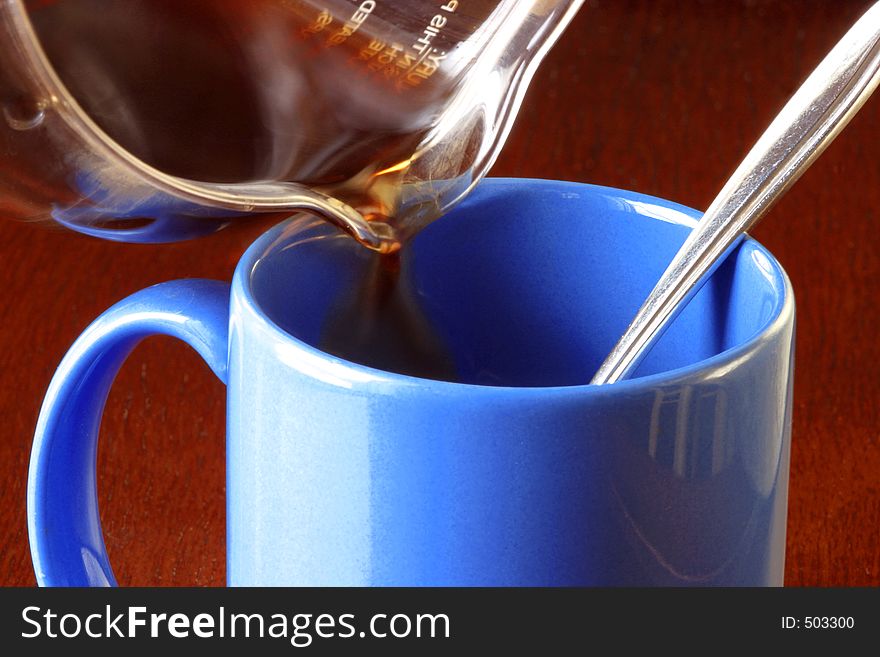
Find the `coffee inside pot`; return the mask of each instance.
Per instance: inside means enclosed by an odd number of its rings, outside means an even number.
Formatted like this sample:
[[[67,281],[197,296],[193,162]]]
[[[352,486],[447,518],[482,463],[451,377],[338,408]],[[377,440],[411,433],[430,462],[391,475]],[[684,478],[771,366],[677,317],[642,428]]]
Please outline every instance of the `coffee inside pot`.
[[[17,104],[52,116],[22,130],[23,121],[0,134],[3,158],[19,158],[24,146],[45,154],[53,145],[64,152],[64,169],[47,178],[50,188],[25,204],[33,219],[43,214],[73,228],[101,236],[131,241],[167,241],[191,236],[195,229],[226,224],[235,216],[261,210],[292,210],[300,206],[271,200],[294,188],[321,214],[321,199],[334,199],[390,233],[398,245],[465,195],[488,170],[507,134],[532,71],[581,3],[569,0],[361,0],[117,0],[16,0],[6,4],[3,26],[10,36],[2,63],[17,63],[0,76],[0,91]],[[34,191],[22,182],[27,172],[4,168],[7,185],[21,197]],[[23,78],[37,79],[42,64],[43,89],[22,90]],[[60,118],[67,130],[54,129]],[[350,231],[363,242],[364,232]]]

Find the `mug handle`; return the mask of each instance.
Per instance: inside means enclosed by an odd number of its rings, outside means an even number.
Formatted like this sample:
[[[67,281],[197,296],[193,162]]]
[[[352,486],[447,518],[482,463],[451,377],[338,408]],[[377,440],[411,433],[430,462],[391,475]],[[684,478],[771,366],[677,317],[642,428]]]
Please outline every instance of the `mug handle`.
[[[110,387],[121,365],[137,343],[151,334],[164,334],[179,338],[194,348],[225,385],[227,377],[228,334],[230,286],[216,281],[192,279],[168,282],[139,291],[113,306],[94,321],[74,343],[60,364],[48,388],[37,423],[29,468],[27,495],[29,541],[38,585],[44,586],[116,586],[103,539],[97,497],[97,442],[101,418]]]

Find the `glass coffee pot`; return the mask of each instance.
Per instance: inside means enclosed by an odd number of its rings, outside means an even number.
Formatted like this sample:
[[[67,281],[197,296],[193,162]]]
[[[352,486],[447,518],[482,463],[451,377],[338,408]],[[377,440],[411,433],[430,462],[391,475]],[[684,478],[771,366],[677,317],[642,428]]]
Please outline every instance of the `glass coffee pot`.
[[[535,68],[579,8],[583,0],[180,0],[5,0],[0,7],[0,217],[59,223],[77,231],[117,241],[159,242],[180,240],[218,230],[238,217],[258,212],[309,210],[327,218],[376,251],[390,251],[465,196],[490,168],[508,133]]]

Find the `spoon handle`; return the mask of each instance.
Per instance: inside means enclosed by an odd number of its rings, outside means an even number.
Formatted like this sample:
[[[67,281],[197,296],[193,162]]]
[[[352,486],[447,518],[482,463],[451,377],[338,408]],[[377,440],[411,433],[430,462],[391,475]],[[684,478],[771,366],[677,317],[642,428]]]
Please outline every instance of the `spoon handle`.
[[[765,213],[818,157],[857,112],[880,82],[880,5],[879,1],[870,8],[831,51],[783,108],[732,175],[691,233],[592,380],[593,384],[613,383],[630,375],[666,328],[720,263],[726,253]]]

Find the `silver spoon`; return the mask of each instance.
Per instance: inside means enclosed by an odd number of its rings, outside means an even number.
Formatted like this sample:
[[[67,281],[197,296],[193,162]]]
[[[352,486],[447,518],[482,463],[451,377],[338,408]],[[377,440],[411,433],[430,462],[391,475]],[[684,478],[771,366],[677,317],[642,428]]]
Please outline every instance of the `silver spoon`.
[[[620,339],[592,379],[591,384],[613,383],[630,375],[669,325],[722,261],[729,250],[766,212],[809,167],[854,116],[880,82],[880,5],[879,1],[863,15],[817,67],[766,130],[727,182],[676,255]]]

